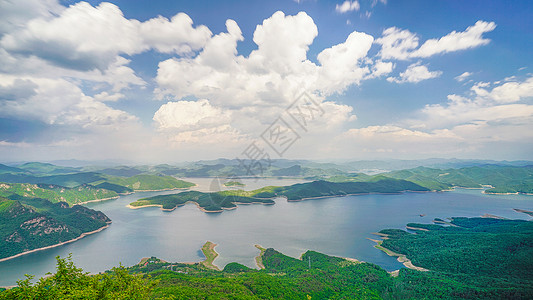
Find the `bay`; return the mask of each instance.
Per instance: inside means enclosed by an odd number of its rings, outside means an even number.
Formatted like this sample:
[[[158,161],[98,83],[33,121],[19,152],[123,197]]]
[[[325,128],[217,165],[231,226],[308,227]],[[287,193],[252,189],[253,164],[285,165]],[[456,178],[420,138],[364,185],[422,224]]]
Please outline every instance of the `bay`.
[[[513,208],[533,210],[533,197],[524,195],[485,195],[479,190],[457,189],[455,191],[436,193],[407,193],[392,195],[382,195],[378,194],[327,198],[293,202],[278,198],[275,205],[239,205],[238,209],[215,213],[203,213],[193,204],[188,204],[171,212],[161,211],[157,206],[133,210],[126,207],[128,203],[144,197],[175,193],[179,191],[140,192],[109,201],[90,203],[85,206],[104,212],[113,220],[111,226],[102,232],[88,236],[76,242],[63,246],[30,254],[0,263],[0,287],[13,285],[26,274],[32,274],[38,277],[55,270],[55,256],[66,257],[70,252],[76,265],[91,273],[97,273],[119,265],[131,266],[139,262],[142,257],[156,256],[167,261],[191,262],[203,260],[203,255],[199,249],[208,240],[218,244],[216,250],[220,255],[214,263],[222,268],[225,264],[235,261],[255,268],[254,257],[260,252],[253,246],[258,243],[264,247],[272,247],[290,256],[298,257],[308,249],[343,257],[349,257],[377,264],[389,271],[403,267],[395,259],[374,248],[375,243],[367,239],[376,237],[371,234],[385,228],[404,228],[408,222],[430,223],[434,218],[445,218],[455,216],[475,217],[486,213],[514,219],[531,219],[527,214],[514,212]],[[304,181],[288,179],[241,179],[247,190],[269,185],[288,185]],[[194,189],[202,191],[212,191],[226,188],[218,181],[211,178],[187,178],[198,185]]]

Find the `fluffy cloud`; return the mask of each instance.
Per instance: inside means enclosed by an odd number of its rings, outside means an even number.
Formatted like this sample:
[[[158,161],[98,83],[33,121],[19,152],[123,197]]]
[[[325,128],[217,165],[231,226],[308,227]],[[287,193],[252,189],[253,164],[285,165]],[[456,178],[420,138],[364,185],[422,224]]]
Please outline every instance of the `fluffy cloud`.
[[[416,83],[425,80],[438,77],[443,73],[440,71],[429,71],[427,66],[421,64],[421,61],[413,64],[409,65],[406,71],[400,73],[398,78],[392,77],[388,77],[386,81],[400,83],[405,83],[407,82],[412,83]]]
[[[454,31],[439,39],[431,39],[426,41],[421,47],[411,54],[411,57],[428,57],[437,54],[458,51],[476,47],[487,44],[491,41],[489,39],[483,38],[483,34],[494,30],[496,26],[494,22],[477,21],[474,26],[470,26],[463,32],[458,32]]]
[[[185,101],[169,102],[161,106],[155,114],[153,118],[160,130],[185,131],[192,131],[204,128],[210,128],[228,124],[231,118],[230,113],[226,112],[219,108],[211,106],[208,100],[203,99],[196,101]]]
[[[283,111],[304,90],[313,96],[325,111],[324,117],[314,121],[313,132],[325,133],[329,130],[338,130],[344,123],[356,118],[352,114],[352,107],[324,100],[327,95],[340,92],[354,84],[358,84],[370,74],[375,77],[391,72],[393,63],[378,62],[374,64],[368,64],[366,57],[374,39],[366,34],[358,32],[351,33],[344,42],[321,51],[317,57],[319,65],[307,60],[307,51],[318,33],[317,28],[312,19],[304,12],[290,17],[281,12],[276,12],[256,28],[253,37],[258,49],[253,51],[246,57],[237,54],[237,43],[244,39],[237,23],[229,19],[226,23],[227,31],[213,36],[206,44],[202,51],[194,58],[172,58],[160,63],[157,78],[158,88],[156,92],[162,100],[166,97],[178,99],[193,96],[199,99],[208,99],[209,106],[204,109],[209,112],[212,106],[232,114],[231,122],[216,124],[204,124],[190,129],[190,133],[183,132],[179,134],[180,139],[191,138],[205,129],[204,133],[221,131],[212,129],[222,125],[234,128],[231,135],[240,134],[242,138],[248,135],[257,135],[279,116]],[[160,110],[167,111],[165,104],[154,117],[158,124],[166,124],[161,119]],[[192,106],[193,102],[187,101],[187,106]]]
[[[408,30],[402,30],[395,27],[391,27],[384,30],[382,36],[374,41],[382,46],[379,55],[382,59],[395,59],[404,60],[409,58],[411,54],[412,50],[418,47],[418,37],[413,33]]]
[[[489,88],[490,84],[475,84],[472,88],[472,94],[469,98],[453,94],[448,96],[448,102],[444,104],[427,105],[421,112],[421,118],[417,121],[412,120],[408,123],[414,126],[429,128],[449,128],[458,134],[467,138],[487,141],[494,140],[521,140],[531,138],[533,134],[529,134],[533,121],[533,106],[527,101],[533,97],[533,76],[519,82],[508,82]]]
[[[472,26],[468,27],[464,32],[458,32],[454,31],[438,39],[429,39],[418,48],[419,42],[418,36],[408,30],[403,30],[393,27],[384,30],[381,38],[376,39],[376,43],[382,46],[379,55],[384,59],[394,59],[405,60],[411,58],[424,58],[439,54],[463,50],[477,47],[488,44],[490,40],[483,37],[483,34],[494,30],[497,25],[493,22],[487,22],[479,20]]]
[[[417,118],[400,121],[395,124],[375,125],[347,130],[336,138],[338,147],[329,149],[330,153],[349,151],[363,153],[372,153],[374,157],[379,157],[382,152],[386,156],[393,154],[398,157],[415,153],[419,156],[431,157],[436,155],[441,156],[473,155],[478,156],[480,152],[494,153],[505,155],[516,153],[523,153],[523,147],[530,147],[527,142],[533,140],[533,133],[530,129],[533,125],[533,106],[530,101],[533,97],[533,76],[525,79],[501,83],[476,83],[466,97],[454,94],[449,95],[447,103],[428,105],[418,112]]]
[[[203,47],[212,35],[211,31],[204,25],[193,27],[193,21],[186,13],[178,13],[169,20],[161,16],[146,21],[140,24],[139,33],[143,38],[144,46],[153,48],[160,52],[165,53],[188,54]]]
[[[137,118],[123,111],[114,109],[86,95],[75,85],[63,79],[19,78],[12,76],[0,76],[0,80],[3,84],[0,86],[0,90],[4,90],[4,96],[0,101],[0,116],[7,118],[34,119],[52,125],[66,125],[75,126],[79,128],[86,128],[106,126],[114,126],[118,124],[135,122]],[[27,88],[32,88],[24,95],[20,95],[20,86]],[[8,95],[17,95],[16,100],[10,100]]]
[[[358,84],[370,70],[361,64],[371,46],[373,38],[363,33],[355,32],[349,35],[345,42],[324,50],[317,56],[321,65],[316,65],[307,59],[307,51],[318,33],[317,28],[313,21],[306,13],[302,12],[294,16],[286,16],[281,12],[277,12],[256,28],[253,39],[259,48],[251,52],[248,58],[237,55],[237,42],[243,39],[241,32],[236,23],[230,20],[226,24],[228,32],[219,34],[213,37],[198,56],[194,58],[173,58],[160,63],[156,80],[159,86],[157,92],[162,99],[166,94],[179,98],[191,95],[208,99],[214,104],[235,107],[247,105],[273,106],[288,105],[301,90],[319,93],[325,95],[341,91],[351,84]]]
[[[167,53],[187,54],[202,47],[212,34],[205,26],[193,28],[191,19],[185,14],[178,14],[170,20],[160,17],[143,22],[124,18],[122,12],[116,5],[105,2],[95,7],[86,2],[80,2],[61,11],[58,17],[50,18],[36,18],[30,21],[21,29],[16,30],[3,36],[0,42],[1,47],[12,53],[25,56],[35,56],[62,67],[80,70],[105,69],[116,60],[117,56],[122,54],[131,55],[145,51],[151,48]]]
[[[340,13],[344,13],[352,11],[357,11],[360,9],[360,5],[358,1],[357,0],[353,1],[345,0],[341,5],[337,4],[335,10]]]
[[[37,17],[46,18],[50,18],[60,13],[65,9],[64,6],[60,5],[56,0],[27,0],[21,1],[0,1],[0,37],[4,34],[23,26],[30,20]]]
[[[324,50],[318,54],[318,60],[322,66],[320,70],[320,78],[317,84],[326,83],[320,88],[327,94],[331,94],[337,91],[341,91],[350,85],[359,83],[370,70],[366,67],[360,67],[360,61],[365,58],[373,42],[373,37],[364,33],[356,32],[352,32],[348,37],[345,42]],[[388,68],[381,63],[376,64],[376,72],[382,74]]]

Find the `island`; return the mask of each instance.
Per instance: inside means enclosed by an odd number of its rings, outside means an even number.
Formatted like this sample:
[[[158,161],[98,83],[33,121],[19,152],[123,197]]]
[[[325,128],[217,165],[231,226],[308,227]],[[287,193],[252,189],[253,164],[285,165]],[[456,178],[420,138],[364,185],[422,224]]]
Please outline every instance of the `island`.
[[[243,187],[246,185],[238,181],[229,181],[224,183],[224,186],[229,187]]]
[[[263,199],[236,195],[224,192],[205,193],[196,191],[188,191],[181,193],[155,196],[147,198],[143,198],[129,204],[128,207],[134,209],[153,206],[158,206],[163,210],[170,211],[175,209],[188,203],[195,203],[202,211],[210,213],[217,212],[221,212],[224,210],[233,209],[237,208],[237,204],[253,204],[255,203],[269,205],[276,203],[271,199]]]
[[[140,199],[129,204],[128,207],[133,208],[138,208],[154,206],[158,206],[165,210],[172,210],[189,202],[196,203],[201,210],[205,212],[221,212],[228,209],[235,209],[238,204],[275,204],[273,198],[282,197],[290,201],[301,201],[306,199],[353,195],[358,195],[374,193],[396,194],[408,191],[419,192],[428,192],[428,189],[408,181],[383,177],[379,177],[373,181],[363,182],[331,182],[322,180],[282,187],[270,186],[251,191],[237,190],[232,190],[208,193],[192,191],[166,195],[160,195],[152,197]]]

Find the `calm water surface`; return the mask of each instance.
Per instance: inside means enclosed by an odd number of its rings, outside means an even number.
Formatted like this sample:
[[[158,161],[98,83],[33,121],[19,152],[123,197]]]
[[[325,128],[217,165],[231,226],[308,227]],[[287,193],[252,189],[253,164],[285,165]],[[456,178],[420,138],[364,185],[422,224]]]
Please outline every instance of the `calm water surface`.
[[[220,267],[235,261],[255,268],[254,257],[260,252],[252,245],[259,244],[265,247],[272,247],[290,256],[297,257],[303,252],[310,249],[332,255],[355,258],[377,264],[389,271],[403,267],[395,259],[374,248],[374,243],[366,238],[374,238],[371,233],[386,228],[404,228],[408,222],[430,223],[435,217],[444,218],[455,216],[479,216],[486,213],[517,219],[531,219],[525,214],[514,212],[513,208],[533,210],[533,196],[517,195],[483,195],[480,190],[459,189],[453,192],[435,193],[409,193],[394,195],[371,195],[338,197],[292,202],[276,199],[276,205],[240,205],[237,209],[218,213],[203,213],[193,204],[188,204],[171,212],[165,212],[156,207],[133,210],[125,207],[128,203],[144,197],[163,194],[176,193],[176,191],[146,192],[123,196],[116,200],[87,204],[91,208],[102,211],[114,221],[108,229],[68,245],[23,256],[0,264],[0,286],[13,285],[26,274],[32,274],[38,277],[55,270],[55,257],[59,255],[63,257],[71,253],[77,266],[94,273],[106,270],[121,263],[126,266],[136,265],[142,257],[156,256],[168,261],[190,262],[203,260],[203,254],[199,250],[207,239],[218,244],[216,250],[221,254],[214,262]],[[245,189],[253,189],[268,185],[288,185],[303,181],[297,180],[262,179],[258,181],[244,179]],[[191,178],[187,180],[198,184],[197,190],[206,191],[212,190],[219,184],[208,178]]]

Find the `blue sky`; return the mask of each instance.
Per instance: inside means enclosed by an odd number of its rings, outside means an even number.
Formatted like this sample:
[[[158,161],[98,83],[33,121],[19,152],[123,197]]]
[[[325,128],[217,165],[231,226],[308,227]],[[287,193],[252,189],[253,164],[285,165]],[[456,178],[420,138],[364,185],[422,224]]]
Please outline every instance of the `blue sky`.
[[[241,156],[255,142],[273,158],[342,159],[350,160],[392,158],[415,159],[432,157],[498,159],[530,159],[533,152],[533,76],[532,72],[533,24],[533,4],[529,1],[319,1],[87,1],[28,0],[20,1],[0,0],[0,153],[3,161],[71,159],[120,159],[145,163],[154,163]],[[280,155],[263,134],[279,116],[287,121],[286,125],[298,134],[299,139]],[[308,119],[305,128],[297,125],[287,109],[304,92],[319,106],[321,114]]]

